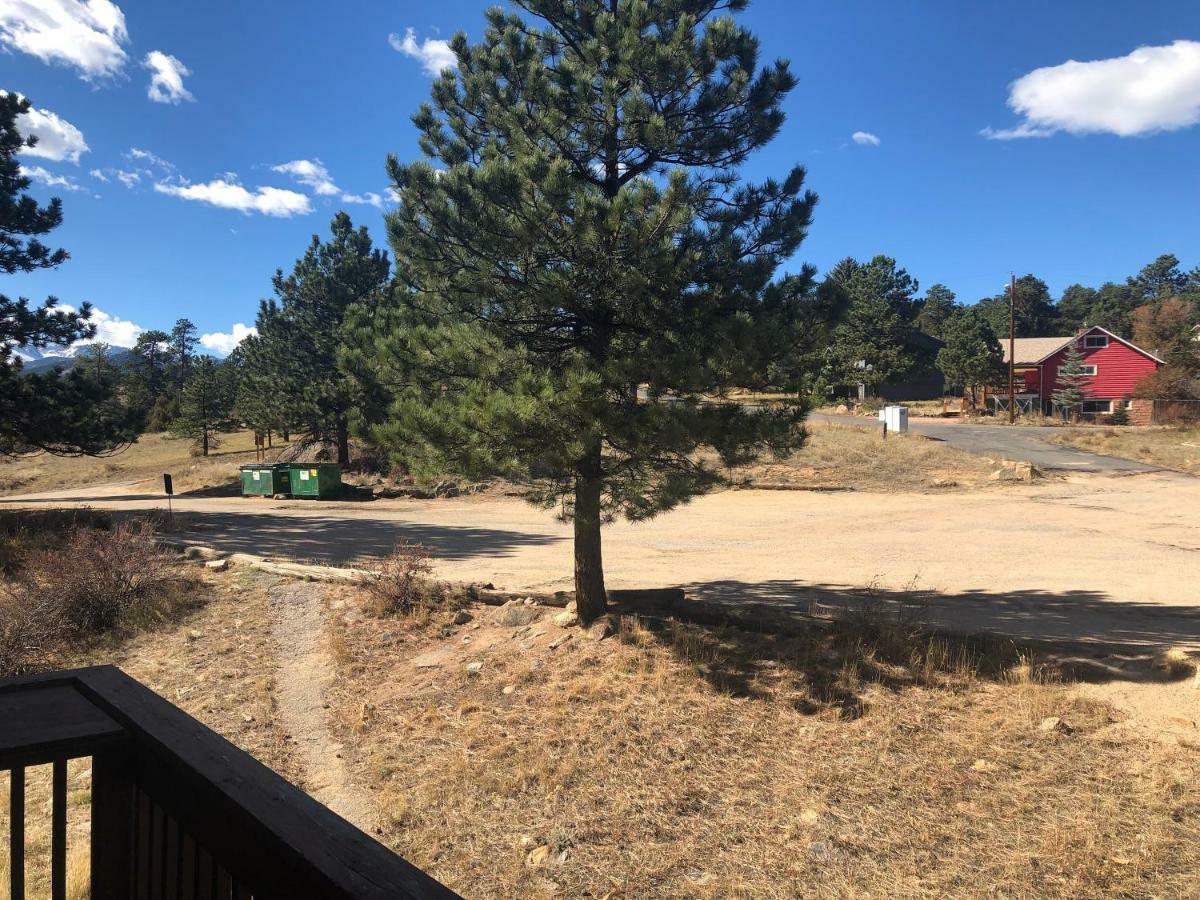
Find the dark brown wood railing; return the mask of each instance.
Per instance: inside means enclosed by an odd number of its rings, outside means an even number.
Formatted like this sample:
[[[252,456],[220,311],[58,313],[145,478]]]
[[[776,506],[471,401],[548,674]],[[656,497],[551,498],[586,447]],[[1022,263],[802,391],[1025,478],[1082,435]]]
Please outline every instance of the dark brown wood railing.
[[[346,898],[453,898],[457,895],[117,668],[105,666],[0,681],[0,771],[9,770],[9,886],[11,900],[25,899],[26,767],[52,765],[51,881],[54,900],[66,897],[67,823],[67,761],[91,756],[90,900],[204,900]]]

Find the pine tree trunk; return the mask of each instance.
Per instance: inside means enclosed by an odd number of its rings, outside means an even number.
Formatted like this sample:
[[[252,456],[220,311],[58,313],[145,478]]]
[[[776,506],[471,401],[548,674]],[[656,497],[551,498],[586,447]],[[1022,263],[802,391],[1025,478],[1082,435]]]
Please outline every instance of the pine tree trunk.
[[[209,434],[207,426],[202,427],[202,454],[205,458],[209,456]]]
[[[343,418],[338,420],[337,433],[337,446],[338,464],[343,467],[348,467],[350,460],[348,437],[348,424],[347,419]]]
[[[575,585],[577,609],[581,621],[586,625],[607,612],[607,599],[602,562],[601,537],[601,493],[602,489],[600,447],[598,442],[589,451],[575,482],[574,523]]]

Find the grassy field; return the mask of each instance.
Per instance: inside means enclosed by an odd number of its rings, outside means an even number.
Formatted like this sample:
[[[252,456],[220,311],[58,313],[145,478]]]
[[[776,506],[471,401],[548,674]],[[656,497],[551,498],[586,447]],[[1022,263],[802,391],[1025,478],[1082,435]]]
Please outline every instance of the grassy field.
[[[301,786],[311,782],[288,714],[287,679],[314,677],[297,667],[295,602],[319,603],[315,632],[335,675],[316,711],[354,784],[369,800],[380,839],[467,896],[481,898],[587,896],[617,898],[854,896],[1183,897],[1200,876],[1200,758],[1197,741],[1170,744],[1121,727],[1125,714],[1068,683],[1054,666],[1009,644],[935,638],[910,625],[887,624],[871,610],[788,637],[627,616],[603,643],[552,622],[557,610],[533,610],[539,620],[511,627],[495,607],[469,606],[470,621],[453,624],[447,612],[411,619],[364,616],[365,592],[356,586],[289,581],[243,569],[215,572],[197,568],[198,599],[147,633],[102,638],[56,655],[53,667],[113,662]],[[48,774],[30,772],[29,896],[44,896]],[[86,764],[70,772],[70,838],[75,900],[84,897],[89,781]],[[0,816],[0,847],[7,842],[7,822]]]
[[[978,457],[911,433],[886,438],[871,429],[814,422],[809,424],[810,442],[798,453],[783,462],[767,459],[749,467],[728,472],[735,483],[815,489],[846,488],[868,491],[881,491],[968,488],[984,484],[995,467]],[[251,431],[220,435],[220,445],[208,458],[191,456],[191,442],[164,434],[148,434],[120,453],[104,458],[59,458],[43,455],[14,459],[0,459],[0,495],[58,490],[108,482],[156,480],[165,472],[173,473],[177,493],[202,490],[235,483],[239,464],[255,461]],[[274,459],[285,445],[277,440],[267,459]]]
[[[889,636],[851,624],[840,630],[790,639],[625,619],[618,637],[598,644],[578,636],[555,648],[562,631],[546,620],[516,632],[496,626],[495,611],[475,608],[476,622],[456,630],[438,622],[412,632],[366,619],[342,627],[335,638],[341,663],[334,707],[360,777],[377,798],[383,839],[413,861],[472,897],[757,898],[888,896],[973,897],[1185,896],[1199,876],[1200,761],[1195,749],[1118,738],[1115,711],[1021,661],[918,638]],[[1069,724],[1045,729],[1049,716]]]
[[[853,489],[866,491],[931,490],[978,487],[986,483],[996,467],[981,457],[964,452],[912,432],[883,437],[881,431],[854,426],[813,422],[808,425],[810,436],[808,443],[800,452],[783,461],[766,460],[730,473],[735,482],[747,479],[752,486],[774,485],[817,489]]]
[[[253,432],[247,431],[217,435],[219,445],[206,457],[192,456],[192,441],[160,433],[142,435],[138,441],[120,452],[108,457],[56,457],[45,454],[14,459],[0,458],[0,494],[42,492],[107,482],[160,478],[165,471],[174,476],[176,490],[180,492],[208,488],[236,481],[238,465],[255,461]],[[277,439],[267,457],[272,459],[287,445]]]
[[[1132,428],[1075,428],[1065,429],[1049,438],[1054,442],[1072,446],[1095,453],[1126,458],[1192,474],[1200,474],[1200,426],[1188,427]]]

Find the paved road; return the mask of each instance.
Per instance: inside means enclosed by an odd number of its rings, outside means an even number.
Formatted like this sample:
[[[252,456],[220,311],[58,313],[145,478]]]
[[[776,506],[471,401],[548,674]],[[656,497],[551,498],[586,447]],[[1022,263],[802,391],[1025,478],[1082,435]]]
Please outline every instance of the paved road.
[[[1155,467],[1131,460],[1095,454],[1050,442],[1046,439],[1054,429],[1031,426],[975,425],[910,418],[909,425],[911,431],[975,454],[1032,463],[1044,469],[1100,473],[1133,473],[1157,471]],[[812,414],[810,420],[878,429],[882,426],[877,420],[866,417]]]

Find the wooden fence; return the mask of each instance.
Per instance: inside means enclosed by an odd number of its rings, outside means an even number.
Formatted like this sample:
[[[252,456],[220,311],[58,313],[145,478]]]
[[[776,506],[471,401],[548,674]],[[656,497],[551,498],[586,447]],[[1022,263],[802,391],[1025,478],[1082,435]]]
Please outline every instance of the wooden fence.
[[[453,898],[457,895],[176,707],[114,667],[106,666],[0,681],[0,771],[10,770],[10,900],[25,899],[26,766],[52,765],[50,881],[54,900],[66,898],[67,822],[67,761],[91,756],[90,900],[202,900],[354,898]]]

